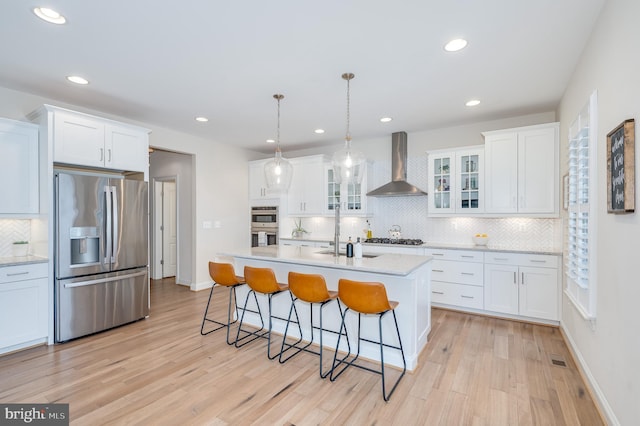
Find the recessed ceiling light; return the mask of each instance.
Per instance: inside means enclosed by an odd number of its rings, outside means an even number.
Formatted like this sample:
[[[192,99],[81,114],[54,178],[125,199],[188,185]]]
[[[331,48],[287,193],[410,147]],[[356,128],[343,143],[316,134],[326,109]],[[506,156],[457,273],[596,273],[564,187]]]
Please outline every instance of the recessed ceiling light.
[[[275,140],[273,139],[267,139],[266,142],[269,143],[275,143]]]
[[[481,103],[480,100],[474,99],[470,100],[465,103],[466,106],[471,107],[479,105]]]
[[[197,116],[199,117],[195,117],[195,120],[199,122],[208,122],[209,120],[208,118],[201,116]]]
[[[33,9],[34,14],[40,18],[48,22],[56,24],[63,24],[66,22],[66,18],[58,13],[57,11],[47,8],[41,7],[37,7]]]
[[[382,117],[381,119],[380,117],[380,122],[386,123],[389,122],[390,122],[394,119],[390,117]]]
[[[449,52],[455,52],[460,50],[466,47],[468,43],[465,39],[456,39],[449,41],[444,47],[445,50]]]
[[[67,80],[76,84],[82,85],[86,85],[89,84],[89,81],[82,77],[73,75],[71,76],[66,76]]]
[[[325,133],[325,130],[323,129],[318,128],[320,129],[316,129],[313,131],[317,134],[321,134]]]

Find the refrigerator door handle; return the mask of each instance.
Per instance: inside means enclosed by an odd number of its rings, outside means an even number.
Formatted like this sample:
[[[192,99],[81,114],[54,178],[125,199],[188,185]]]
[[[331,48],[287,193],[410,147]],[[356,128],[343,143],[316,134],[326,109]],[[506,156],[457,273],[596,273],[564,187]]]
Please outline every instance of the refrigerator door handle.
[[[69,283],[64,284],[64,288],[72,288],[85,286],[103,283],[121,280],[140,276],[144,275],[148,272],[146,270],[134,273],[105,278]]]
[[[111,186],[112,208],[111,216],[112,226],[112,232],[111,263],[115,263],[118,252],[119,231],[118,196],[116,186]]]
[[[110,264],[112,257],[112,222],[111,218],[112,214],[112,210],[111,206],[112,202],[111,190],[109,186],[104,186],[105,204],[105,230],[104,228],[105,236],[105,250],[104,252],[105,256],[103,264]]]

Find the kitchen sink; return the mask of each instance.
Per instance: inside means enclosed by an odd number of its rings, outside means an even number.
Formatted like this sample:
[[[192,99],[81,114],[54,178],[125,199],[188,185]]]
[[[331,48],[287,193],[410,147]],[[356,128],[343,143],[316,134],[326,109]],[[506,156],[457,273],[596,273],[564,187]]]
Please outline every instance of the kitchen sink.
[[[317,252],[315,253],[319,254],[327,254],[334,255],[334,251],[332,250],[326,250]],[[379,256],[379,254],[363,254],[362,257],[365,258],[375,258]],[[339,256],[346,256],[346,252],[339,252]]]

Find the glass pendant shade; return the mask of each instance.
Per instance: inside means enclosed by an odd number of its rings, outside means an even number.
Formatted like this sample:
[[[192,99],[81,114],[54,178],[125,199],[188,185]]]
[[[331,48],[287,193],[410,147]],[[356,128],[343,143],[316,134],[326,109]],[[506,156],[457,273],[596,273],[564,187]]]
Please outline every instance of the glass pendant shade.
[[[267,187],[274,192],[285,193],[287,192],[290,186],[293,172],[293,166],[289,161],[282,157],[281,151],[277,150],[273,159],[267,162],[264,169]]]
[[[352,149],[351,145],[350,122],[350,81],[356,76],[352,73],[344,73],[341,78],[347,81],[347,128],[344,148],[335,152],[332,158],[332,163],[334,178],[337,184],[345,183],[350,184],[360,184],[363,177],[366,159],[363,153]]]
[[[282,157],[282,153],[280,149],[280,102],[285,96],[281,94],[274,94],[273,98],[277,100],[278,109],[277,134],[277,144],[274,158],[266,163],[264,169],[267,188],[272,192],[284,194],[288,191],[291,183],[293,172],[293,166],[289,161]]]
[[[360,152],[351,148],[351,144],[349,140],[345,140],[345,146],[333,154],[332,163],[334,178],[337,183],[360,184],[362,181],[366,159],[363,153]]]

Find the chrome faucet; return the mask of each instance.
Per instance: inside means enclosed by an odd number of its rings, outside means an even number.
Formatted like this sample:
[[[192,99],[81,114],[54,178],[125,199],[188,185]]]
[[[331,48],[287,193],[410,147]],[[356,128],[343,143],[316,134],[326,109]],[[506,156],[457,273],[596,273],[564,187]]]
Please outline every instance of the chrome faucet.
[[[340,205],[338,202],[335,208],[335,224],[334,247],[334,256],[337,257],[339,256],[339,250],[340,228]]]

